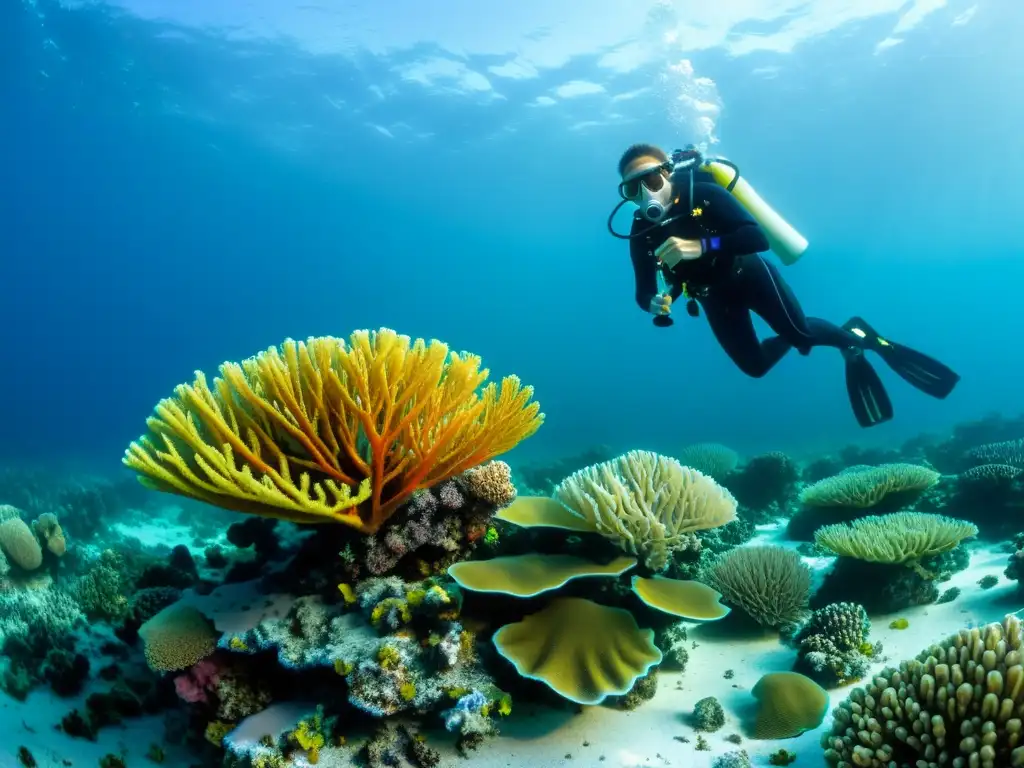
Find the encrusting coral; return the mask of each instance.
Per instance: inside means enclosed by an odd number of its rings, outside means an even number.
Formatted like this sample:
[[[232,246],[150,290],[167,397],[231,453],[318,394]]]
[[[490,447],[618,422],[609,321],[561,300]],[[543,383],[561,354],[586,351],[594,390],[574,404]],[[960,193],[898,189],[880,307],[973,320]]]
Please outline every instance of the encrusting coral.
[[[834,710],[831,730],[820,738],[826,760],[832,766],[862,766],[866,768],[887,768],[892,765],[911,765],[923,768],[992,768],[1024,765],[1024,748],[1020,713],[1024,702],[1024,660],[1021,649],[1021,622],[1012,614],[999,623],[961,631],[921,652],[916,658],[882,670],[867,686],[857,688]]]
[[[428,488],[494,458],[534,433],[544,421],[530,387],[524,387],[515,375],[483,386],[489,374],[476,355],[452,352],[436,339],[428,344],[383,328],[377,331],[355,331],[347,341],[331,337],[310,338],[305,342],[288,340],[238,364],[224,363],[211,389],[201,371],[191,385],[178,385],[174,397],[163,399],[147,422],[149,433],[130,445],[123,460],[146,485],[236,511],[306,523],[339,522],[372,534],[417,490]]]

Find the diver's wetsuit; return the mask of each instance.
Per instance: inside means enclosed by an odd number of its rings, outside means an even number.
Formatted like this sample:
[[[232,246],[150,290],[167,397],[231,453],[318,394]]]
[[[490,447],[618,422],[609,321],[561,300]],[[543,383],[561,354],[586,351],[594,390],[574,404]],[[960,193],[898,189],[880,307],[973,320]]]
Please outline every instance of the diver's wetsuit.
[[[658,291],[657,276],[659,268],[665,276],[673,302],[683,293],[684,283],[688,294],[699,302],[720,345],[742,371],[752,377],[763,377],[793,346],[806,355],[813,346],[829,346],[841,349],[864,346],[860,337],[823,319],[805,316],[798,302],[776,267],[759,253],[769,250],[768,240],[758,224],[732,195],[702,172],[695,176],[692,208],[683,199],[668,210],[667,218],[683,213],[682,217],[663,226],[655,226],[637,214],[632,225],[631,235],[648,229],[647,234],[631,238],[630,252],[635,274],[637,304],[646,311]],[[669,236],[705,240],[705,254],[697,259],[680,261],[672,271],[660,264],[654,252]],[[750,312],[758,313],[778,336],[758,340]]]

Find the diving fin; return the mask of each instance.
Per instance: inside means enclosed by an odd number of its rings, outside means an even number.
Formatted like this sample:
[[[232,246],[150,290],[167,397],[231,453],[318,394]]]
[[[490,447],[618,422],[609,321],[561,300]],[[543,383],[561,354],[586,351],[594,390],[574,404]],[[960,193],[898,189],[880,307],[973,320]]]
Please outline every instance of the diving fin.
[[[859,425],[866,428],[891,420],[893,416],[893,409],[891,401],[879,376],[860,348],[846,348],[842,352],[845,363],[846,384],[852,408]]]
[[[888,340],[881,336],[861,318],[853,317],[842,328],[865,340],[865,348],[877,352],[895,373],[920,391],[938,399],[943,399],[949,395],[960,380],[960,376],[946,365],[929,356],[905,346]]]

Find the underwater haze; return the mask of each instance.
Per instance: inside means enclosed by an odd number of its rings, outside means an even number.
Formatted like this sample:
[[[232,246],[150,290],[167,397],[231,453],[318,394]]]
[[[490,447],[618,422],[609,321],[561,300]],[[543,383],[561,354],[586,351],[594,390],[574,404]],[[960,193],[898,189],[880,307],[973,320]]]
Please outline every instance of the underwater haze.
[[[1007,0],[745,0],[733,3],[536,0],[349,3],[222,0],[5,0],[0,6],[0,86],[3,187],[0,193],[0,317],[6,352],[0,386],[1,454],[6,460],[115,467],[157,401],[199,368],[212,377],[222,361],[240,360],[285,340],[386,327],[480,354],[495,378],[514,373],[534,387],[547,422],[517,453],[564,456],[595,445],[668,451],[708,439],[748,452],[778,448],[799,455],[852,442],[888,443],[991,413],[1021,410],[1024,247],[1021,243],[1024,4]],[[879,365],[895,405],[895,420],[867,432],[850,414],[840,355],[830,348],[788,357],[764,379],[747,379],[720,350],[705,322],[677,313],[674,327],[659,328],[635,305],[628,245],[609,236],[604,222],[618,199],[616,162],[627,145],[648,141],[670,148],[692,142],[734,161],[763,197],[811,242],[805,257],[783,271],[808,312],[840,322],[860,314],[887,336],[942,359],[964,377],[948,400],[928,399]]]

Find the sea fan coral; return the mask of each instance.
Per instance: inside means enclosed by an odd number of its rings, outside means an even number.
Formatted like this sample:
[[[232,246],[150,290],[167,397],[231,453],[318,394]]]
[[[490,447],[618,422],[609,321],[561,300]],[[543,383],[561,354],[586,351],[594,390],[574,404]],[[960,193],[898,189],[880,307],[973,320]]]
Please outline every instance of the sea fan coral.
[[[308,523],[337,521],[372,534],[418,489],[428,488],[507,451],[540,428],[543,418],[529,388],[513,375],[483,387],[489,373],[477,355],[450,352],[445,343],[413,340],[388,329],[354,332],[348,342],[332,337],[309,338],[305,343],[289,340],[239,364],[224,363],[211,389],[201,371],[191,385],[178,385],[174,397],[163,399],[147,422],[149,433],[130,445],[123,460],[147,486],[241,512]]]

